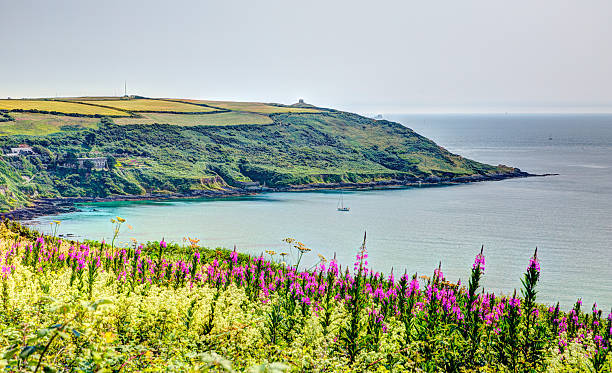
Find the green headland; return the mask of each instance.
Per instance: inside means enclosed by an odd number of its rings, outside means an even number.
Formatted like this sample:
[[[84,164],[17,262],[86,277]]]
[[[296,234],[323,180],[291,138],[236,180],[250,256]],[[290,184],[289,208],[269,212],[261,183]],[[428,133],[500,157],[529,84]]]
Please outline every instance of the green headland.
[[[199,196],[313,188],[358,187],[464,182],[528,176],[516,168],[483,164],[452,153],[401,124],[307,104],[302,101],[293,105],[262,103],[131,97],[83,97],[54,99],[0,100],[0,146],[3,154],[0,160],[0,212],[31,209],[35,201],[87,198],[154,198],[158,196]]]

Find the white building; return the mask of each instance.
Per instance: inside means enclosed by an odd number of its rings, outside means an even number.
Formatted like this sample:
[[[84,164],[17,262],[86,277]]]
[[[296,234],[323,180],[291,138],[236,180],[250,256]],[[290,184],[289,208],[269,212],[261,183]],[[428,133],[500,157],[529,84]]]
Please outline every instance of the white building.
[[[11,153],[14,154],[33,154],[34,152],[31,147],[25,146],[21,146],[19,147],[11,148]]]
[[[107,158],[105,157],[96,157],[94,158],[77,158],[79,168],[84,168],[84,163],[87,161],[91,161],[94,165],[93,169],[104,169],[108,167]]]

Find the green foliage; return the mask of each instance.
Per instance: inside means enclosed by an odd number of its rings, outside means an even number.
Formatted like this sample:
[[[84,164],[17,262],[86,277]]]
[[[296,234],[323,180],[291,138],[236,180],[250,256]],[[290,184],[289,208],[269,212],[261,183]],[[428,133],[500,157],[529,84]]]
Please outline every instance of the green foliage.
[[[14,168],[4,160],[0,159],[0,212],[6,212],[12,207],[26,206],[28,199],[26,185],[18,170]]]
[[[25,201],[42,197],[106,197],[116,195],[142,195],[148,193],[181,193],[185,195],[195,195],[203,191],[241,187],[245,181],[280,189],[303,185],[313,186],[343,183],[367,183],[396,180],[408,182],[451,180],[465,176],[512,172],[510,168],[489,166],[454,155],[402,125],[386,121],[377,121],[354,114],[335,111],[323,111],[315,113],[285,113],[266,116],[272,123],[267,125],[181,126],[162,124],[115,125],[109,117],[100,118],[97,128],[75,131],[65,131],[37,136],[0,136],[0,147],[5,149],[25,142],[34,148],[36,155],[6,158],[1,171],[11,192],[11,198],[0,196],[0,207],[5,210],[23,206]],[[105,170],[92,170],[91,163],[77,168],[76,157],[107,157],[109,168]],[[129,160],[138,161],[139,167],[130,167]]]
[[[352,272],[341,270],[335,260],[320,263],[315,270],[299,271],[297,265],[271,262],[230,251],[199,248],[195,239],[190,246],[164,245],[163,241],[121,248],[92,241],[84,243],[61,242],[55,236],[44,237],[16,223],[5,220],[0,226],[2,305],[0,313],[0,368],[9,371],[155,371],[163,368],[171,371],[250,372],[315,371],[339,372],[390,371],[586,371],[609,371],[612,315],[605,319],[595,305],[591,314],[580,311],[580,302],[568,313],[521,298],[478,294],[480,277],[484,275],[484,259],[477,257],[467,289],[446,281],[439,266],[430,279],[404,276],[398,281],[367,269],[365,239]],[[525,275],[524,294],[533,294],[540,268],[535,254]],[[535,340],[542,340],[547,346],[536,355]],[[307,253],[303,244],[287,241]]]
[[[14,119],[8,112],[4,111],[0,111],[0,122],[4,122],[13,121]]]

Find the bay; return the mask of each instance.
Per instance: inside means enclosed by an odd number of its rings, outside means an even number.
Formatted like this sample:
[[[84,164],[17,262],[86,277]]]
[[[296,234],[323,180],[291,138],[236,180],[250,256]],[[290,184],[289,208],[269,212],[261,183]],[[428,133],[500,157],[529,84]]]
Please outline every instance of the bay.
[[[329,258],[335,255],[340,262],[350,267],[366,230],[370,264],[374,269],[387,272],[430,274],[442,261],[442,269],[449,280],[466,282],[474,257],[484,244],[487,264],[484,285],[487,290],[509,294],[520,287],[520,278],[536,245],[542,265],[539,300],[548,303],[559,301],[567,309],[580,296],[587,305],[596,301],[608,309],[612,302],[612,115],[430,115],[385,115],[386,119],[398,121],[453,152],[482,162],[514,166],[533,173],[558,173],[558,176],[517,179],[439,187],[344,191],[344,202],[352,208],[349,213],[337,212],[336,207],[339,196],[337,191],[270,193],[240,198],[204,200],[117,202],[82,206],[82,211],[37,219],[28,223],[48,233],[51,220],[61,220],[60,233],[74,233],[78,238],[109,239],[112,235],[111,218],[117,215],[127,219],[119,239],[125,245],[133,238],[140,241],[167,239],[181,244],[186,236],[199,238],[201,246],[236,248],[257,255],[267,250],[287,251],[283,238],[292,237],[305,243],[312,251],[305,259],[306,265],[314,265],[318,260],[317,253]]]

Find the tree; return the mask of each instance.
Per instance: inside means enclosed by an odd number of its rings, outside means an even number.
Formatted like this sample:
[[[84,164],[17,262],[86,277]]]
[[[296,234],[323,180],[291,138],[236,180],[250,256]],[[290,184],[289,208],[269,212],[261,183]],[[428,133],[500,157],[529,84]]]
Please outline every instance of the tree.
[[[108,125],[113,125],[114,123],[112,119],[108,117],[102,117],[100,121],[100,124],[103,125],[110,126]]]
[[[117,162],[115,157],[111,155],[110,155],[108,156],[107,157],[107,165],[110,170],[112,170],[116,168]]]
[[[90,160],[88,159],[83,162],[83,167],[88,170],[92,170],[95,166],[93,162]]]
[[[92,146],[94,143],[95,145],[96,136],[94,132],[90,132],[85,135],[85,141],[87,145]]]
[[[78,163],[78,160],[76,154],[73,152],[67,152],[64,158],[64,162],[66,165],[67,166],[71,166],[76,167]]]
[[[46,163],[50,162],[53,158],[53,154],[51,151],[44,147],[40,145],[37,144],[32,146],[34,152],[38,153],[40,156],[42,161]]]

